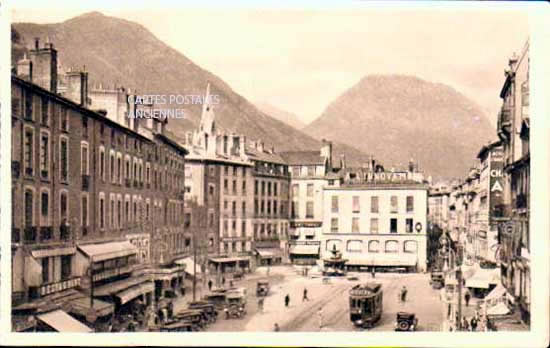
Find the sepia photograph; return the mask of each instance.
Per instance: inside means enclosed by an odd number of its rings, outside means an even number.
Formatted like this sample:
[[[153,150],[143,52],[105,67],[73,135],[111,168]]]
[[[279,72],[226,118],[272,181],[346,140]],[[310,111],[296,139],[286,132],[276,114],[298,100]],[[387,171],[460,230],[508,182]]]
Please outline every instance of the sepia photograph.
[[[205,5],[168,2],[88,6],[62,1],[52,6],[24,1],[11,4],[11,107],[1,120],[11,125],[11,189],[10,248],[12,257],[3,255],[12,273],[3,275],[1,287],[11,287],[10,329],[12,333],[340,332],[345,333],[408,332],[457,333],[530,332],[532,266],[530,152],[530,16],[523,9],[362,6],[341,7],[223,6],[216,2]]]

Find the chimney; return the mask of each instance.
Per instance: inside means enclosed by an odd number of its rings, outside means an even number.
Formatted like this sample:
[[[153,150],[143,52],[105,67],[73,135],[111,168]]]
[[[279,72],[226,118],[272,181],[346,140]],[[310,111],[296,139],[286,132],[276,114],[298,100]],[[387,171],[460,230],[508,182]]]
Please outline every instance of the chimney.
[[[328,166],[331,167],[332,167],[332,142],[324,139],[322,140],[321,155],[321,156],[328,160]]]
[[[39,42],[39,38],[35,38],[35,48],[30,50],[30,59],[32,63],[33,77],[34,82],[41,87],[48,90],[53,93],[57,93],[57,52],[51,43],[47,42],[44,48],[40,48]]]
[[[33,66],[31,60],[27,58],[26,52],[23,58],[17,62],[16,69],[16,75],[21,78],[30,82],[32,82],[33,68]]]
[[[72,69],[66,73],[67,89],[65,96],[69,99],[83,107],[88,107],[88,73],[84,71],[75,71]]]

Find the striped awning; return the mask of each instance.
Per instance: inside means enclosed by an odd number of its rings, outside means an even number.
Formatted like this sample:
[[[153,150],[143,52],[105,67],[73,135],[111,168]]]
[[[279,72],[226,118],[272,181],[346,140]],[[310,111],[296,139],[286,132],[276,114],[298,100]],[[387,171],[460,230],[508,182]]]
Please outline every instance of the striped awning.
[[[95,244],[78,245],[78,249],[79,249],[88,256],[92,258],[93,262],[97,262],[115,258],[122,257],[134,254],[137,254],[137,248],[133,244],[128,241],[122,241],[120,242],[115,242]]]
[[[146,275],[138,277],[130,277],[126,279],[121,280],[108,283],[104,285],[94,288],[94,296],[106,296],[110,295],[115,294],[136,285],[149,281],[149,277]]]
[[[138,285],[125,290],[118,293],[116,295],[120,300],[121,304],[127,303],[129,301],[141,295],[154,291],[154,283],[152,282],[149,282],[141,284]]]

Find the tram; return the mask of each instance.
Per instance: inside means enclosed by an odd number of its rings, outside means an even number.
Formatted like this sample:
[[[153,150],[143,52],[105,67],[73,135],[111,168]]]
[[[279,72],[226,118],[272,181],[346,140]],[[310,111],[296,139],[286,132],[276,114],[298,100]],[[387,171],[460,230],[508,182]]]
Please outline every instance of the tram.
[[[367,328],[371,328],[381,317],[383,306],[383,292],[381,283],[369,282],[368,283],[357,285],[350,289],[349,295],[350,301],[350,319],[356,327]]]

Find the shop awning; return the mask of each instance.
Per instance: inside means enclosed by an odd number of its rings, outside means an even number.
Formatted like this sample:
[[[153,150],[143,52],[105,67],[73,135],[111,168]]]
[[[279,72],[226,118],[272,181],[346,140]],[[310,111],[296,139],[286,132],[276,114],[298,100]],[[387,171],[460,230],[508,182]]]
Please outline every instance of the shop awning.
[[[96,244],[78,245],[78,249],[79,249],[88,256],[92,258],[94,262],[102,261],[115,258],[122,257],[134,254],[137,254],[137,248],[133,244],[128,241],[123,241],[121,242],[115,242]]]
[[[269,259],[274,258],[281,257],[281,253],[280,249],[266,248],[259,248],[255,250],[261,258],[264,258]]]
[[[242,261],[248,261],[250,260],[249,257],[222,257],[218,258],[210,258],[211,263],[212,262],[219,263],[228,263]]]
[[[54,311],[43,314],[38,315],[37,318],[45,323],[54,329],[59,332],[75,332],[88,333],[94,331],[88,327],[65,312],[61,310],[54,310]]]
[[[139,277],[130,277],[126,279],[121,280],[108,283],[104,285],[94,288],[94,296],[106,296],[117,293],[124,290],[136,285],[149,281],[149,276],[141,276]]]
[[[502,298],[506,293],[507,292],[503,285],[499,283],[484,299],[486,301],[496,300]]]
[[[290,254],[299,255],[318,255],[319,253],[319,245],[295,245],[290,247]]]
[[[68,255],[75,254],[76,252],[76,247],[59,247],[57,248],[39,249],[31,251],[32,256],[35,258],[53,257],[54,256]]]
[[[131,300],[141,295],[154,291],[154,283],[150,282],[146,283],[144,283],[130,288],[120,292],[115,295],[120,299],[121,303],[122,304],[126,303]]]
[[[76,314],[84,316],[88,315],[90,312],[90,308],[93,308],[95,313],[99,317],[109,315],[114,312],[114,304],[110,303],[94,298],[93,301],[93,307],[91,307],[91,302],[89,297],[81,297],[81,298],[70,300],[71,308],[70,312]]]
[[[191,257],[186,257],[188,258],[179,259],[174,262],[174,263],[185,266],[185,272],[193,276],[194,274],[195,267],[195,263]],[[197,274],[201,274],[201,267],[197,263],[196,268]]]
[[[500,269],[497,268],[493,269],[485,269],[479,268],[474,275],[466,280],[465,285],[467,287],[488,289],[491,284],[498,284],[500,276]]]
[[[350,254],[345,255],[348,259],[345,265],[364,266],[394,266],[392,267],[401,266],[415,266],[417,263],[417,255],[413,253],[371,253],[364,256],[354,256]]]

